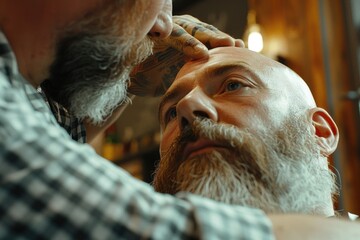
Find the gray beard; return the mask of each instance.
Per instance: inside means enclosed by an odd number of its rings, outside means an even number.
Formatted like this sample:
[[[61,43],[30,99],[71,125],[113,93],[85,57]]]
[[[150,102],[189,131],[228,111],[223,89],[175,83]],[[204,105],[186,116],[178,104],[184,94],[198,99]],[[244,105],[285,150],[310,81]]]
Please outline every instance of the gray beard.
[[[300,119],[290,121],[274,134],[268,133],[255,134],[245,130],[240,130],[233,126],[215,124],[209,121],[196,121],[193,127],[195,136],[221,142],[228,142],[229,149],[217,150],[183,161],[175,157],[182,151],[182,142],[177,142],[161,161],[154,178],[154,186],[157,191],[174,194],[181,191],[192,193],[226,203],[258,208],[268,213],[281,213],[286,212],[314,214],[324,214],[324,210],[332,206],[331,197],[337,191],[334,179],[334,175],[327,167],[326,160],[322,157],[314,139],[307,128],[304,120]]]
[[[136,19],[136,9],[142,9],[140,5],[135,5],[145,1],[138,1],[133,5],[134,11],[133,16],[129,16],[132,11],[122,14],[115,9],[118,9],[115,3],[91,18],[87,17],[66,28],[58,44],[56,59],[50,70],[50,77],[41,86],[48,97],[64,106],[70,113],[81,120],[87,119],[96,124],[103,122],[117,107],[128,100],[127,95],[127,87],[129,80],[129,76],[134,66],[146,59],[152,52],[153,42],[148,38],[146,38],[138,44],[133,44],[139,39],[135,39]],[[112,24],[108,19],[114,19],[119,25]],[[133,26],[124,25],[126,23],[133,23]],[[125,15],[128,19],[122,18]]]

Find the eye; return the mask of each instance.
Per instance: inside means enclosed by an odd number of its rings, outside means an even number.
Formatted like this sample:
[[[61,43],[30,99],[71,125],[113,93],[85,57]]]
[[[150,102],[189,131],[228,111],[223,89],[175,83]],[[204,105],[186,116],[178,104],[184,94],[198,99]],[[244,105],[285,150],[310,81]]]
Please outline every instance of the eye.
[[[241,82],[235,81],[230,81],[226,83],[225,88],[225,92],[229,91],[233,91],[238,90],[238,89],[243,87],[244,86]]]
[[[171,121],[177,117],[177,115],[176,106],[172,106],[174,107],[170,107],[166,112],[165,115],[165,123],[167,123]]]

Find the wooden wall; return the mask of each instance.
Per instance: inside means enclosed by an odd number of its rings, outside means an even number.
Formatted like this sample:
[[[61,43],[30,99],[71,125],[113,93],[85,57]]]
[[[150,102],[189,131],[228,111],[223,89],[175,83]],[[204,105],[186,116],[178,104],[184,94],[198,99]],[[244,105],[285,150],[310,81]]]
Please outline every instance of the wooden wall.
[[[250,2],[250,8],[255,9],[257,14],[257,21],[261,26],[264,39],[264,48],[263,53],[273,58],[281,58],[307,82],[313,93],[318,106],[322,107],[328,110],[338,124],[340,131],[340,143],[332,163],[341,173],[341,192],[342,196],[339,200],[338,206],[343,207],[347,210],[359,214],[360,212],[360,159],[358,147],[359,143],[359,124],[356,120],[356,104],[344,99],[344,94],[351,89],[351,75],[349,52],[345,29],[345,17],[341,0],[258,0]]]

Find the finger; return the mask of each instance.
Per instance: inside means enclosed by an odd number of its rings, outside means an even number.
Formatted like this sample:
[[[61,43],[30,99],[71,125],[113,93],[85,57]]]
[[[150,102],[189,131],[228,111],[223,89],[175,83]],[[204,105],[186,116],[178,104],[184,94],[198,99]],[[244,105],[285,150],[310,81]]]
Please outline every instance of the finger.
[[[235,39],[235,46],[238,47],[244,48],[245,46],[245,44],[243,40],[241,39]]]
[[[208,50],[206,46],[187,32],[181,27],[176,24],[174,24],[173,30],[171,34],[168,38],[164,39],[162,44],[173,47],[174,48],[181,52],[183,52],[185,56],[190,57],[188,58],[196,59],[209,56],[208,55]]]
[[[206,45],[209,49],[212,48],[224,46],[235,46],[235,39],[230,36],[229,35],[222,32],[215,27],[211,25],[203,23],[197,26],[193,27],[191,31],[191,34]]]
[[[183,28],[190,34],[206,45],[208,48],[212,48],[222,46],[236,46],[236,40],[227,34],[222,32],[215,27],[211,25],[204,23],[193,17],[187,15],[183,16],[174,16],[174,23],[179,25]]]
[[[211,48],[219,47],[224,46],[236,46],[236,39],[235,39],[229,35],[222,32],[213,26],[207,24],[204,26],[206,29],[203,34],[207,34],[209,39],[208,42],[208,47]],[[201,36],[202,35],[198,36],[201,37]]]

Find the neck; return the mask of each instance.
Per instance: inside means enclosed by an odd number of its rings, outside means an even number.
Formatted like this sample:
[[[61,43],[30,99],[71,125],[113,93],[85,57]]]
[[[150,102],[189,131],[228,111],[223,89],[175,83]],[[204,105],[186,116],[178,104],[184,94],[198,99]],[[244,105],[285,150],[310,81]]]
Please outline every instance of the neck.
[[[7,31],[5,28],[4,32],[9,41],[17,60],[19,70],[22,75],[29,83],[35,87],[39,86],[48,76],[48,71],[50,63],[52,62],[53,54],[49,54],[50,52],[51,46],[50,42],[42,40],[38,41],[35,39],[30,38],[21,34],[15,36]]]
[[[35,87],[40,85],[42,81],[46,79],[48,75],[48,70],[53,58],[55,41],[54,31],[50,31],[49,29],[53,29],[51,26],[51,21],[45,17],[44,9],[30,1],[32,3],[26,4],[22,4],[15,0],[11,1],[5,1],[0,1],[0,26],[8,40],[17,60],[19,71],[27,81]]]

